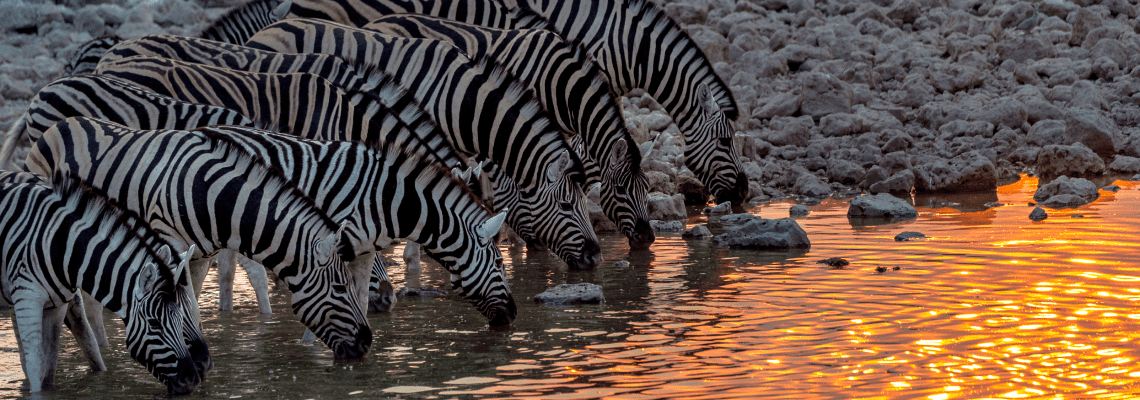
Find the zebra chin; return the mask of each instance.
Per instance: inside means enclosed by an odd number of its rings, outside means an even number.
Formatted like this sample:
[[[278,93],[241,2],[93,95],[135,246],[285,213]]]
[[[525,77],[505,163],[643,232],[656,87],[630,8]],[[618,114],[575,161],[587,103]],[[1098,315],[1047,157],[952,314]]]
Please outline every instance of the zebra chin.
[[[599,243],[595,240],[587,240],[582,246],[581,254],[577,258],[563,257],[571,270],[587,270],[592,269],[601,264],[603,260]]]
[[[170,395],[183,395],[191,393],[197,386],[201,384],[204,378],[204,371],[200,371],[189,356],[184,358],[179,358],[177,362],[177,371],[167,376],[166,384]]]
[[[339,360],[350,360],[363,358],[367,354],[372,342],[373,337],[371,329],[367,326],[361,326],[357,332],[355,338],[351,342],[347,341],[340,341],[333,350],[335,358]]]
[[[517,315],[517,306],[512,296],[509,296],[505,304],[496,304],[488,308],[484,313],[487,317],[489,321],[489,325],[492,330],[496,330],[507,329],[513,322]]]
[[[632,231],[626,233],[631,251],[632,250],[647,250],[655,241],[655,234],[647,220],[639,218],[635,223]]]
[[[213,365],[209,352],[208,347],[203,339],[198,338],[193,340],[188,340],[188,348],[196,370],[197,370],[202,380],[204,380],[206,373],[212,369]]]
[[[721,203],[725,201],[731,201],[733,205],[737,205],[742,204],[749,192],[749,182],[746,175],[741,172],[736,174],[735,181],[731,186],[727,185],[719,186],[713,194],[717,203]]]

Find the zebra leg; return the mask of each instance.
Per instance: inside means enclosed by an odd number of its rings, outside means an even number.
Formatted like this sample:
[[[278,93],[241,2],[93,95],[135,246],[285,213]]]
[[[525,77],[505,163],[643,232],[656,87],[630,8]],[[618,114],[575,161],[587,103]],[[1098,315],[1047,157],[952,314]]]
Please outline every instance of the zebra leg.
[[[14,313],[13,317],[15,330],[20,349],[21,361],[25,375],[28,380],[30,393],[40,392],[43,388],[46,362],[45,357],[44,331],[43,327],[44,317],[43,301],[13,299]]]
[[[299,341],[304,344],[311,344],[315,342],[315,335],[311,330],[307,328],[304,333],[302,339]]]
[[[236,269],[234,253],[226,248],[216,254],[214,258],[217,264],[217,268],[219,291],[219,295],[218,306],[221,311],[233,311],[233,282]]]
[[[88,322],[89,315],[85,312],[86,306],[84,301],[85,293],[82,295],[78,293],[69,304],[66,318],[64,322],[67,327],[72,333],[87,357],[90,367],[94,371],[106,371],[106,367],[101,356],[100,346],[91,325]]]
[[[361,310],[367,310],[369,295],[369,283],[372,273],[372,268],[374,263],[379,255],[374,251],[359,255],[347,264],[358,304]]]
[[[421,247],[418,243],[410,241],[406,241],[403,253],[403,259],[408,270],[419,270],[423,268],[420,262],[420,257],[421,253],[420,248]]]
[[[45,359],[43,383],[45,387],[50,387],[54,385],[54,381],[55,371],[58,363],[60,330],[70,307],[64,306],[48,311],[43,314],[44,355]]]
[[[241,262],[240,264],[245,271],[249,282],[255,291],[260,314],[272,314],[272,309],[268,294],[268,276],[265,267],[251,260],[239,255]]]
[[[193,282],[193,289],[195,293],[195,298],[197,301],[200,297],[201,291],[212,259],[207,257],[203,257],[201,258],[190,260],[189,268]]]
[[[82,300],[84,304],[84,308],[87,322],[93,331],[94,337],[97,340],[98,346],[104,348],[109,347],[109,343],[106,334],[102,310],[103,310],[103,305],[91,295],[82,291]]]

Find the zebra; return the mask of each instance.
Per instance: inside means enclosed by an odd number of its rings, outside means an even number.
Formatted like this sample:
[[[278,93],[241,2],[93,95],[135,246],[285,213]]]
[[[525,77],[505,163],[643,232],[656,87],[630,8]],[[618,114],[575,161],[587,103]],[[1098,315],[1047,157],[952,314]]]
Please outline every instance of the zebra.
[[[454,173],[422,152],[400,147],[397,143],[367,144],[337,141],[315,141],[244,127],[215,126],[195,130],[221,145],[242,149],[256,159],[281,168],[285,175],[295,177],[294,184],[318,203],[331,218],[347,217],[345,236],[358,253],[368,256],[356,258],[366,262],[378,260],[373,253],[400,237],[419,243],[452,275],[452,285],[461,295],[472,301],[493,327],[510,325],[518,312],[505,278],[505,269],[495,237],[507,213],[492,214]]]
[[[351,256],[340,243],[343,226],[335,223],[275,169],[266,167],[240,152],[212,145],[207,139],[190,134],[174,138],[153,133],[182,131],[139,131],[112,123],[83,117],[73,117],[56,124],[34,145],[28,157],[28,168],[35,174],[71,173],[82,178],[85,183],[104,192],[110,200],[144,217],[150,226],[179,249],[193,244],[199,249],[195,256],[209,256],[226,247],[273,269],[274,273],[289,285],[293,312],[331,348],[337,359],[360,358],[366,354],[372,339],[372,332],[362,311],[346,287],[350,280],[343,259]],[[200,290],[206,260],[197,258],[190,263],[195,290]]]
[[[254,32],[271,23],[282,19],[287,12],[292,6],[292,0],[254,0],[229,12],[221,17],[198,35],[202,38],[223,41],[234,44],[244,44]],[[110,36],[90,41],[82,45],[69,57],[64,69],[64,75],[69,76],[89,73],[93,72],[100,58],[111,48],[124,40],[116,36]]]
[[[14,308],[13,321],[20,346],[22,366],[33,393],[53,384],[58,352],[59,328],[69,308],[65,304],[76,300],[79,289],[86,291],[123,319],[126,326],[126,340],[131,356],[167,387],[171,394],[188,394],[202,382],[205,372],[198,369],[192,358],[184,334],[184,312],[176,292],[177,278],[187,267],[188,253],[176,260],[169,245],[156,250],[148,246],[129,215],[101,197],[85,190],[76,178],[60,175],[53,178],[52,187],[35,184],[9,184],[0,186],[0,226],[3,296]],[[155,231],[142,230],[145,235],[157,235]]]
[[[43,88],[30,101],[28,110],[20,116],[7,133],[0,155],[0,168],[12,168],[13,157],[18,143],[26,138],[33,143],[41,137],[43,132],[59,121],[74,116],[84,116],[106,120],[138,129],[185,129],[216,124],[253,126],[253,122],[237,111],[222,107],[203,105],[176,100],[110,77],[102,76],[85,75],[57,79]]]
[[[489,28],[421,15],[402,14],[380,18],[368,24],[363,28],[394,35],[447,41],[473,57],[489,57],[505,67],[522,81],[529,84],[563,131],[583,140],[587,151],[582,157],[587,176],[587,185],[600,184],[602,209],[629,240],[631,248],[637,250],[647,249],[655,237],[649,222],[646,206],[649,184],[640,167],[641,155],[625,125],[620,107],[609,91],[608,83],[595,63],[577,44],[564,41],[555,33],[542,29],[512,30]]]
[[[605,72],[615,94],[621,95],[640,88],[655,98],[674,119],[685,138],[685,164],[719,201],[731,201],[737,205],[749,192],[748,180],[742,169],[733,139],[736,133],[730,123],[738,118],[739,111],[730,89],[716,73],[705,54],[682,28],[657,5],[648,0],[294,0],[288,16],[324,18],[338,23],[361,26],[380,16],[402,13],[425,14],[473,24],[506,29],[538,28],[552,30],[565,39],[580,42],[595,58]],[[512,16],[528,16],[512,22]],[[537,23],[530,14],[539,16]]]
[[[292,5],[292,0],[255,0],[234,9],[216,20],[205,30],[200,34],[200,38],[236,44],[245,43],[257,30],[279,20],[283,19]]]
[[[518,206],[497,210],[508,210],[507,222],[522,237],[549,245],[554,252],[572,268],[591,268],[601,263],[601,251],[586,214],[581,186],[584,182],[581,162],[558,131],[551,126],[550,119],[530,91],[517,82],[504,70],[485,58],[472,61],[451,45],[442,42],[394,37],[317,20],[287,19],[264,28],[245,45],[251,47],[285,53],[320,53],[337,55],[351,63],[379,67],[394,76],[401,77],[402,86],[409,88],[434,117],[456,151],[467,156],[480,155],[499,166],[519,186]],[[568,174],[561,174],[557,166],[564,162],[572,166]]]

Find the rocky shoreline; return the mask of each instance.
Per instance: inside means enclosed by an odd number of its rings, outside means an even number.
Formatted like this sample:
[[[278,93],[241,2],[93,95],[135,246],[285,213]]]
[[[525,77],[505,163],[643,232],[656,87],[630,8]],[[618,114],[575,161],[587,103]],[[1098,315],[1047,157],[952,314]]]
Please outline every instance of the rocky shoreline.
[[[1023,173],[1039,174],[1047,181],[1059,176],[1093,178],[1107,174],[1135,175],[1140,172],[1140,23],[1140,7],[1128,0],[1048,0],[1037,2],[978,0],[877,0],[869,1],[749,0],[691,0],[664,3],[663,8],[683,25],[733,91],[740,108],[736,140],[744,170],[750,178],[750,202],[759,203],[790,196],[810,200],[837,194],[848,197],[860,193],[943,193],[989,191]],[[71,0],[58,4],[0,0],[0,31],[0,128],[8,129],[37,90],[61,75],[66,58],[84,42],[110,33],[126,38],[155,33],[195,35],[239,1],[113,0],[96,4]],[[684,204],[702,203],[707,194],[683,163],[683,140],[677,126],[653,99],[639,92],[622,98],[627,125],[644,152],[642,166],[650,180],[650,218],[671,221],[685,217]],[[611,230],[611,223],[603,217],[593,219],[599,231]]]

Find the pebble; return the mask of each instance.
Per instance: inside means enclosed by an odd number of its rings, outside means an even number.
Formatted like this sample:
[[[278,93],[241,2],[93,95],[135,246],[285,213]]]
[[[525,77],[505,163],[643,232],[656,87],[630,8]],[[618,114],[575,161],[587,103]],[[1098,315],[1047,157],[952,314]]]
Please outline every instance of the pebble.
[[[685,239],[698,239],[712,237],[711,231],[704,225],[697,225],[681,233],[681,237]]]
[[[1044,209],[1040,207],[1035,207],[1029,215],[1029,219],[1036,221],[1041,221],[1048,218],[1048,215]]]
[[[606,302],[600,285],[589,283],[578,283],[576,284],[560,284],[552,288],[549,288],[533,297],[534,302],[548,305],[598,304]]]
[[[799,204],[792,206],[789,210],[789,216],[793,217],[807,216],[811,212],[805,205]]]
[[[923,239],[928,237],[924,234],[919,232],[909,231],[905,231],[896,235],[894,238],[895,241],[909,241],[915,239]]]
[[[850,264],[848,260],[838,257],[829,258],[817,261],[817,263],[826,265],[830,266],[834,268],[842,268],[847,266]]]

